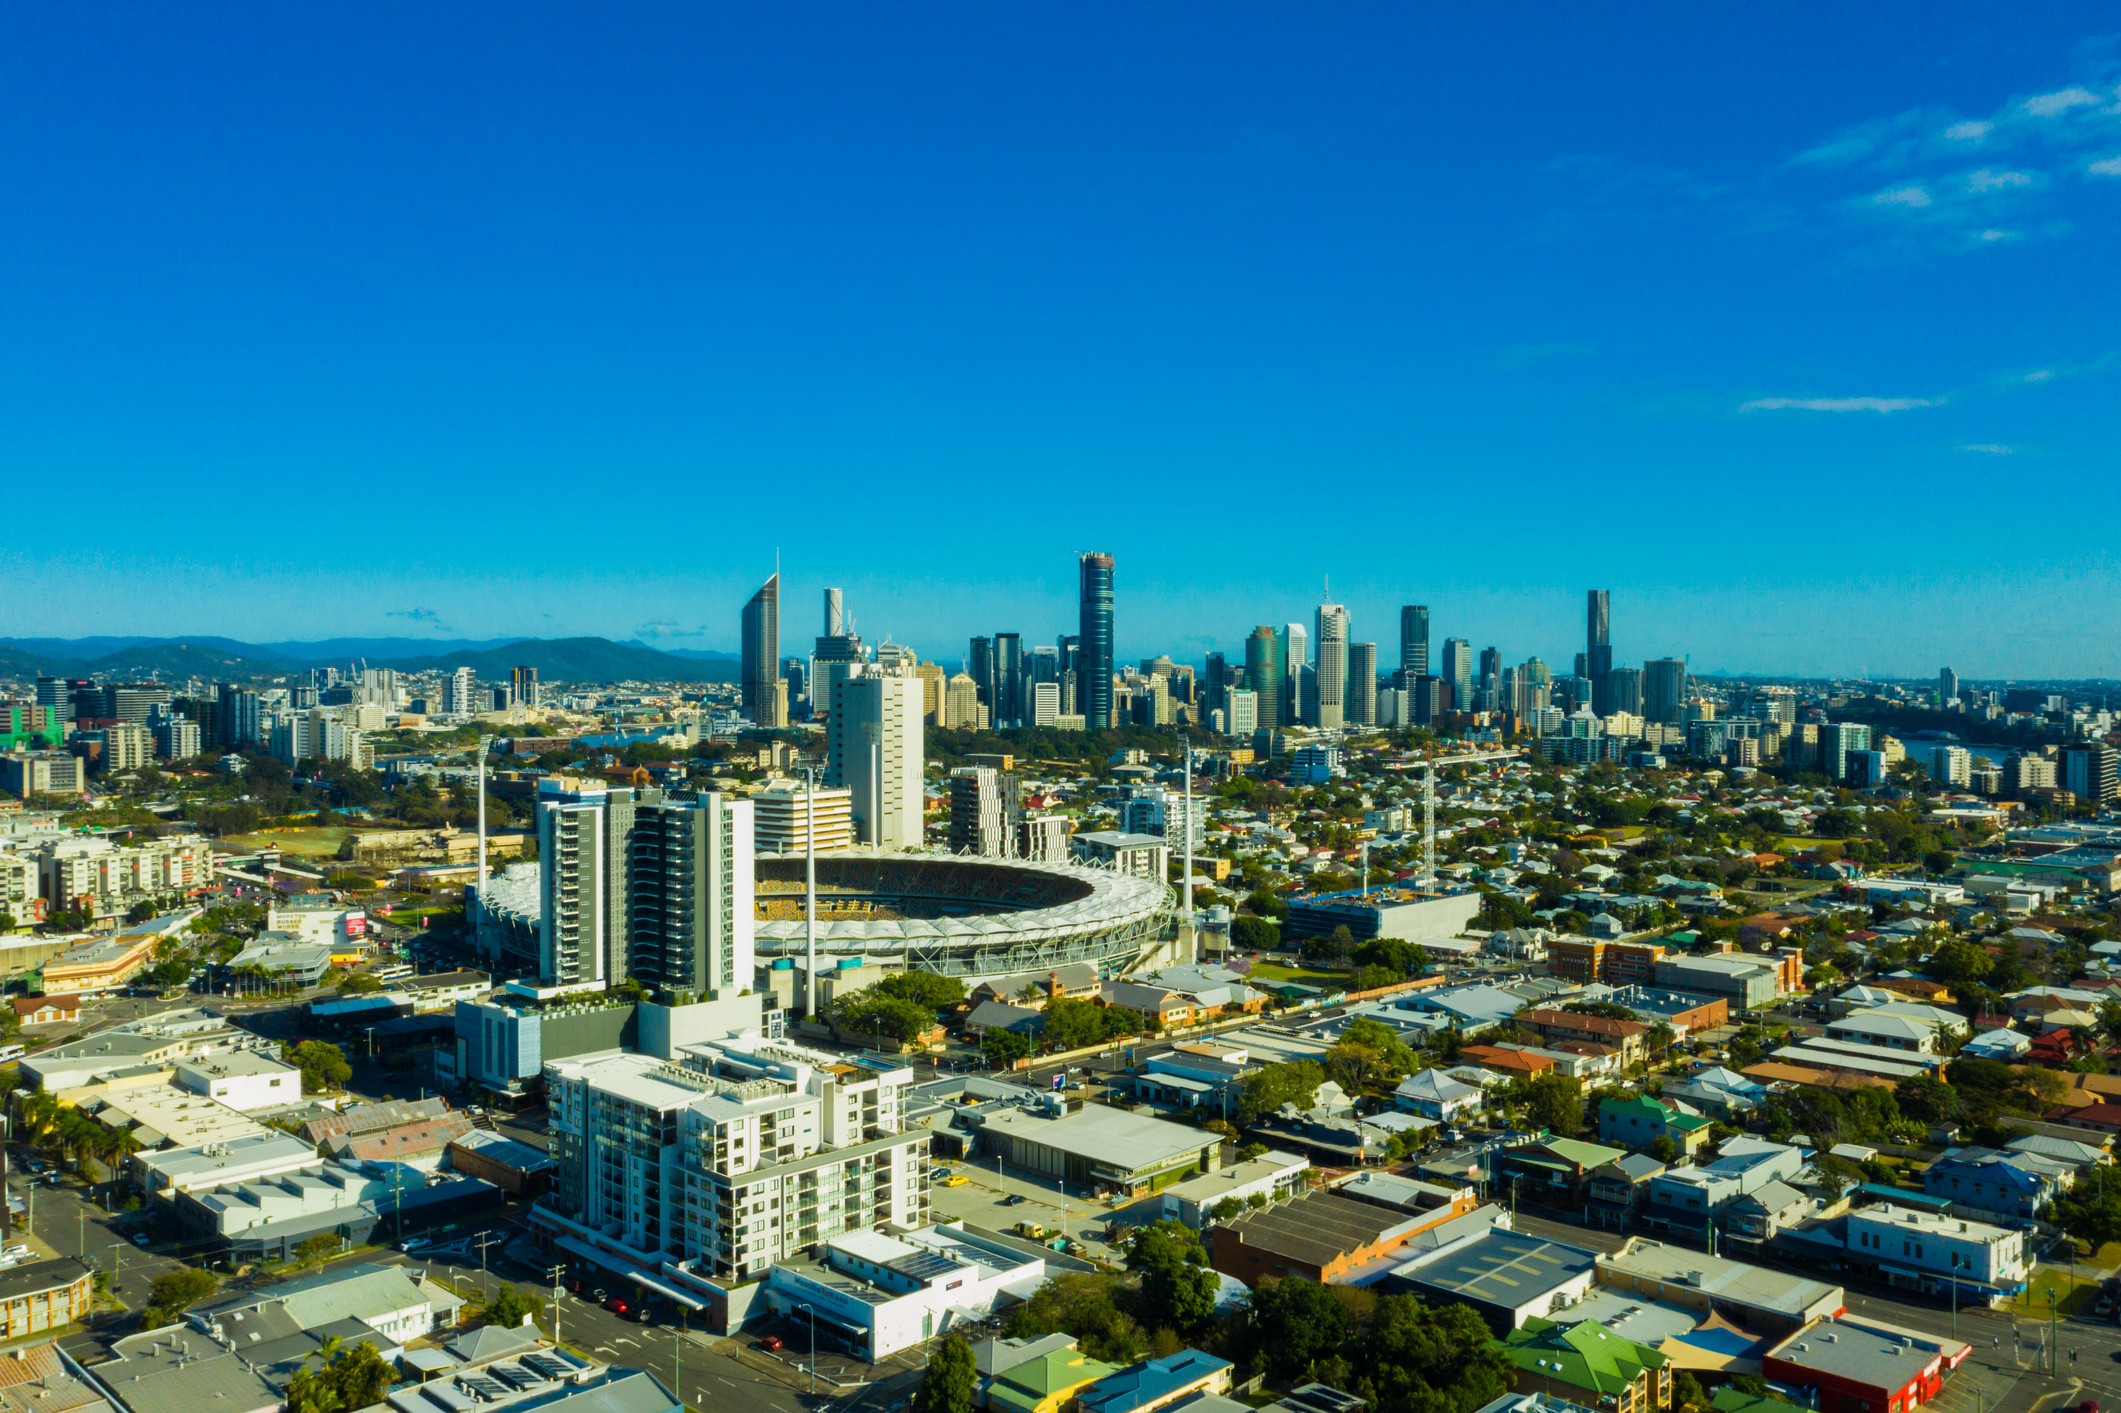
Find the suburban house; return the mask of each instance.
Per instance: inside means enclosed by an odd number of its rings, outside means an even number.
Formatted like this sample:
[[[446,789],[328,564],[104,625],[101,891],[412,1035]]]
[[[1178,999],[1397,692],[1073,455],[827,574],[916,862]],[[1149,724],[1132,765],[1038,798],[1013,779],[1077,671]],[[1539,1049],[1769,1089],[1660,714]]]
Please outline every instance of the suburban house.
[[[1648,1096],[1634,1096],[1623,1100],[1605,1099],[1600,1106],[1598,1129],[1599,1140],[1639,1151],[1649,1150],[1660,1137],[1669,1141],[1680,1157],[1691,1158],[1708,1146],[1712,1121],[1699,1115],[1688,1113],[1676,1106]]]
[[[1556,1138],[1497,1154],[1496,1176],[1504,1185],[1514,1184],[1521,1198],[1570,1211],[1582,1210],[1588,1198],[1587,1176],[1590,1172],[1625,1155],[1622,1150],[1573,1139]]]
[[[1442,1123],[1452,1123],[1481,1111],[1484,1097],[1479,1089],[1453,1079],[1442,1071],[1430,1069],[1403,1079],[1394,1092],[1394,1104],[1397,1109]]]

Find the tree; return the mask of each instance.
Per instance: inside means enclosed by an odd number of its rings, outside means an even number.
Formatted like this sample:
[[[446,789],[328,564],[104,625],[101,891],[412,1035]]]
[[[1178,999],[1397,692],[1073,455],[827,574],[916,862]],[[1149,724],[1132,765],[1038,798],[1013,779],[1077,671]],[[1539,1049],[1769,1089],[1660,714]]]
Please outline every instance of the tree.
[[[1650,1146],[1650,1153],[1657,1161],[1669,1166],[1676,1161],[1678,1154],[1677,1146],[1669,1136],[1660,1134],[1655,1137]]]
[[[142,1313],[140,1323],[143,1330],[155,1329],[174,1322],[184,1310],[213,1293],[218,1286],[218,1278],[208,1272],[194,1268],[188,1268],[156,1278],[151,1286],[149,1303]]]
[[[1961,1116],[1960,1096],[1948,1083],[1933,1075],[1925,1074],[1902,1079],[1895,1087],[1895,1096],[1901,1112],[1907,1117],[1926,1125],[1954,1122]]]
[[[1243,1201],[1234,1196],[1226,1196],[1217,1203],[1212,1210],[1212,1216],[1221,1221],[1226,1221],[1237,1216],[1245,1209]]]
[[[1293,1103],[1300,1109],[1308,1109],[1315,1103],[1317,1089],[1325,1080],[1324,1070],[1317,1061],[1300,1060],[1263,1066],[1243,1078],[1240,1091],[1240,1123],[1245,1124],[1256,1122],[1261,1116],[1278,1110],[1283,1103]]]
[[[341,1048],[327,1042],[315,1040],[307,1040],[284,1047],[283,1058],[301,1072],[304,1094],[328,1092],[342,1086],[353,1074]]]
[[[1994,962],[1982,948],[1963,940],[1954,940],[1939,948],[1929,960],[1929,970],[1937,979],[1954,986],[1979,982],[1988,977],[1995,967]]]
[[[312,1236],[295,1245],[294,1254],[298,1266],[306,1266],[319,1263],[338,1251],[344,1243],[336,1233],[324,1232]]]
[[[930,1359],[914,1401],[915,1413],[971,1413],[977,1388],[977,1369],[972,1346],[961,1336],[952,1335],[944,1339]]]
[[[1142,1273],[1137,1315],[1143,1325],[1189,1333],[1205,1325],[1213,1313],[1219,1284],[1207,1267],[1207,1258],[1198,1234],[1180,1223],[1165,1220],[1135,1228],[1129,1249],[1127,1266]]]
[[[1709,1407],[1709,1398],[1699,1381],[1692,1373],[1682,1370],[1674,1376],[1672,1384],[1672,1405],[1681,1408],[1691,1407],[1699,1409]]]
[[[932,1009],[870,988],[835,999],[827,1012],[828,1018],[843,1032],[880,1036],[904,1044],[912,1044],[937,1025]]]
[[[1284,1369],[1300,1369],[1338,1349],[1348,1334],[1347,1310],[1323,1285],[1304,1278],[1263,1278],[1249,1301],[1248,1322],[1252,1345],[1262,1361]]]
[[[1066,1333],[1076,1338],[1080,1349],[1092,1358],[1115,1364],[1133,1363],[1147,1349],[1148,1339],[1135,1320],[1120,1307],[1118,1277],[1100,1273],[1063,1272],[1044,1281],[1027,1301],[1011,1310],[1007,1332],[1013,1338],[1032,1338],[1053,1333]]]
[[[966,992],[962,979],[918,970],[909,970],[888,975],[872,989],[877,992],[916,1004],[931,1012],[942,1010],[959,1005],[965,1000]]]
[[[1029,1055],[1032,1045],[1027,1037],[1015,1031],[992,1026],[984,1032],[981,1043],[982,1056],[990,1063],[998,1067],[1006,1067]]]
[[[389,1364],[385,1363],[374,1345],[365,1341],[342,1347],[337,1337],[330,1337],[310,1358],[320,1359],[321,1367],[303,1366],[286,1385],[286,1413],[352,1413],[381,1401],[396,1378]]]
[[[493,1299],[486,1304],[482,1313],[483,1322],[492,1325],[510,1327],[520,1326],[526,1318],[534,1315],[538,1307],[536,1301],[522,1294],[513,1284],[503,1284]]]
[[[1549,1072],[1535,1077],[1526,1084],[1527,1107],[1531,1121],[1538,1126],[1552,1130],[1559,1137],[1574,1137],[1583,1127],[1581,1084],[1576,1079]]]
[[[1329,933],[1305,938],[1301,945],[1301,954],[1305,960],[1334,963],[1346,960],[1355,949],[1355,942],[1351,931],[1345,924],[1338,925]]]
[[[2111,1241],[2121,1240],[2121,1170],[2111,1166],[2098,1166],[2081,1171],[2067,1198],[2056,1202],[2051,1209],[2052,1220],[2072,1237],[2087,1242],[2094,1252]]]
[[[1280,927],[1267,918],[1240,913],[1231,919],[1231,936],[1234,947],[1250,951],[1271,951],[1280,947]]]

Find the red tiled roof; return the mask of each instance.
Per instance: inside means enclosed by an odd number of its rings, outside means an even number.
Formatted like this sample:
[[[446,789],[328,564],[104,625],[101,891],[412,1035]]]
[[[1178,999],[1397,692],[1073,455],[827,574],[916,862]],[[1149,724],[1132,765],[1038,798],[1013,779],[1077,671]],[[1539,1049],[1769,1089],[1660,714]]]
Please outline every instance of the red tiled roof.
[[[1542,1025],[1572,1029],[1588,1033],[1622,1037],[1648,1034],[1649,1027],[1642,1022],[1614,1020],[1610,1018],[1554,1009],[1541,1009],[1527,1012],[1517,1018],[1520,1022],[1537,1026]]]

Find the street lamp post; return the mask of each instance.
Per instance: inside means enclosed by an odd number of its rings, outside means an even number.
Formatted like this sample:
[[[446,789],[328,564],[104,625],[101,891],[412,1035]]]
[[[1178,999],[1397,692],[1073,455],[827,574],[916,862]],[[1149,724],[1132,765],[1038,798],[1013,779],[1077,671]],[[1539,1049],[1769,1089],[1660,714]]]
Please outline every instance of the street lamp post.
[[[809,1392],[814,1397],[816,1390],[816,1313],[814,1307],[805,1302],[795,1302],[793,1307],[805,1310],[810,1320],[809,1385]]]

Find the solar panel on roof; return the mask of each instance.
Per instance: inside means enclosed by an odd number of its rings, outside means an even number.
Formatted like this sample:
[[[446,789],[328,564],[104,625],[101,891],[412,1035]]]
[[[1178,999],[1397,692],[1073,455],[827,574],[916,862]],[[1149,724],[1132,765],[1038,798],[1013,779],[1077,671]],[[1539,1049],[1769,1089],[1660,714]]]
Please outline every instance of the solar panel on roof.
[[[927,1280],[957,1270],[962,1263],[935,1251],[923,1250],[895,1258],[887,1263],[889,1268],[915,1280]]]

